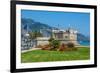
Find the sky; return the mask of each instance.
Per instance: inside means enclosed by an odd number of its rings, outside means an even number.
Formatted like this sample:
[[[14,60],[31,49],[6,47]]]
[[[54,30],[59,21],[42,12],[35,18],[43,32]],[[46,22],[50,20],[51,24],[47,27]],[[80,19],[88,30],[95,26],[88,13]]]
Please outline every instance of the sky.
[[[58,12],[54,11],[45,11],[41,10],[43,11],[39,10],[21,10],[21,18],[27,18],[35,20],[35,21],[43,23],[53,27],[56,27],[60,29],[64,29],[64,30],[70,27],[77,30],[78,32],[83,34],[87,36],[91,35],[90,34],[90,13],[86,13],[80,12],[82,13],[78,12],[64,12],[56,11]]]

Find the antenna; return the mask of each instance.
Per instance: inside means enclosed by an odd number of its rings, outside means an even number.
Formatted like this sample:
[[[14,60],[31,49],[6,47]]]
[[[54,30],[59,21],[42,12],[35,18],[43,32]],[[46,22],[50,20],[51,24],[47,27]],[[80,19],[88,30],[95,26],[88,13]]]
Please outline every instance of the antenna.
[[[59,28],[59,23],[58,25],[58,30]]]
[[[27,25],[27,34],[28,32],[28,23]]]

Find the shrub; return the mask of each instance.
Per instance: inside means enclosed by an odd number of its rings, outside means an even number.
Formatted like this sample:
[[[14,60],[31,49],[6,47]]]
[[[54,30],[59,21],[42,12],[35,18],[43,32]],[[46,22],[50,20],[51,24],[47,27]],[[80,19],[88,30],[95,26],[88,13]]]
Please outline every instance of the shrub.
[[[61,44],[60,48],[59,46],[59,51],[65,51],[67,47],[64,43],[62,44]]]
[[[70,43],[72,42],[68,43],[67,42],[67,47],[70,48],[71,48],[75,47],[74,43]]]
[[[42,50],[50,50],[50,45],[48,44],[43,46],[42,45]]]
[[[69,42],[71,43],[67,43],[67,47],[66,51],[74,51],[79,50],[75,47],[74,43]]]
[[[53,40],[50,42],[51,48],[51,50],[57,50],[59,47],[60,43],[61,42],[57,40]]]
[[[48,41],[50,42],[54,40],[54,38],[50,38]]]

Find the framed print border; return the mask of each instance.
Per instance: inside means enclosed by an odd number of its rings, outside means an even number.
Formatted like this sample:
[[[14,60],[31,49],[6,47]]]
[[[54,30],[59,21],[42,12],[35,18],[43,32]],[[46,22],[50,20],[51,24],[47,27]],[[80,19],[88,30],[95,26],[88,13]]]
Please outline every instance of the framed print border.
[[[10,69],[11,67],[11,72],[24,72],[33,71],[37,71],[52,70],[67,69],[71,69],[84,68],[97,67],[97,6],[91,5],[83,5],[73,4],[69,4],[55,3],[40,2],[26,1],[11,1],[11,38],[10,36],[11,45],[10,43],[11,49],[11,61],[10,62],[11,66]],[[94,43],[95,41],[94,46],[94,64],[83,65],[79,65],[67,66],[63,66],[49,67],[45,67],[35,68],[31,68],[17,69],[16,66],[16,6],[17,4],[24,5],[34,5],[39,6],[37,5],[42,6],[48,6],[59,7],[63,7],[78,8],[83,8],[90,9],[94,9]]]

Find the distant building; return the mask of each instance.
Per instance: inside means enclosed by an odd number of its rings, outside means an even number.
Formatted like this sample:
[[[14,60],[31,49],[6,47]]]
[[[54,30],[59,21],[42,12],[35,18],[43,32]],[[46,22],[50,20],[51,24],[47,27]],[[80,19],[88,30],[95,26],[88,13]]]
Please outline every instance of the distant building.
[[[31,48],[36,47],[36,40],[33,40],[29,38],[29,35],[27,31],[25,30],[21,30],[22,34],[21,32],[21,50],[26,50]]]

